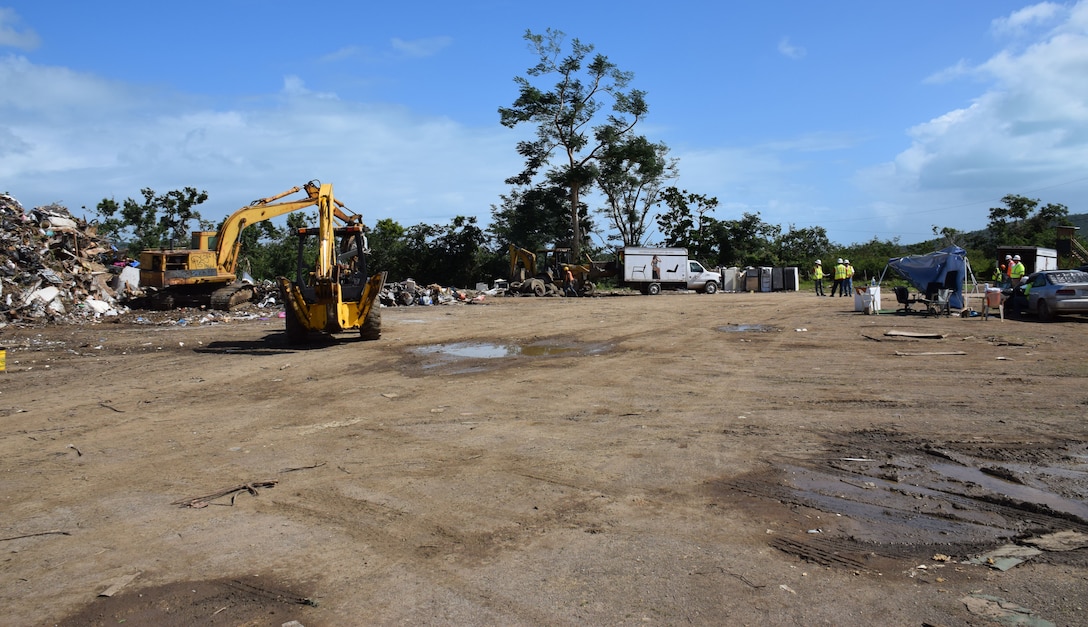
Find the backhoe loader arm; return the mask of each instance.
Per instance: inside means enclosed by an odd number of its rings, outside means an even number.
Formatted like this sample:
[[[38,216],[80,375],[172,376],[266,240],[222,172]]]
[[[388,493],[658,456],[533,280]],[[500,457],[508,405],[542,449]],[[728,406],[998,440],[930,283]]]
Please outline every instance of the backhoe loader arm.
[[[235,274],[241,243],[240,235],[244,228],[255,223],[320,204],[325,186],[316,181],[311,181],[302,186],[297,186],[273,196],[256,200],[227,218],[218,232],[216,253],[218,269],[222,273]],[[331,186],[329,186],[329,207],[328,213],[345,224],[354,224],[361,223],[361,216],[348,212],[342,203],[331,198]],[[308,195],[304,198],[291,201],[275,202],[304,189]]]

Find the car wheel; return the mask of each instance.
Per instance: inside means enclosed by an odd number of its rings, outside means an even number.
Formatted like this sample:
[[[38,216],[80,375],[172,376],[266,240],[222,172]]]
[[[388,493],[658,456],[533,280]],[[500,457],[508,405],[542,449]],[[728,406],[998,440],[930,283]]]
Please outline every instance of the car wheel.
[[[1037,302],[1036,309],[1036,313],[1038,318],[1043,321],[1051,321],[1054,319],[1054,315],[1050,308],[1045,300],[1041,299]]]
[[[647,286],[647,295],[656,295],[660,294],[661,290],[660,284],[656,283],[652,283]]]
[[[710,281],[706,283],[704,290],[706,294],[715,294],[718,290],[717,282]]]

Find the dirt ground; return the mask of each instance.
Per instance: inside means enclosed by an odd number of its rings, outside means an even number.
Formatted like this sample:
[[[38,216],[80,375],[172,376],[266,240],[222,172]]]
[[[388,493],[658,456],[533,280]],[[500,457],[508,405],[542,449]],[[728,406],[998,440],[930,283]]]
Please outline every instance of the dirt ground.
[[[1057,322],[856,313],[852,300],[799,294],[665,294],[653,297],[489,298],[483,304],[383,309],[383,339],[332,338],[300,350],[287,345],[275,310],[201,325],[199,311],[155,318],[137,311],[96,324],[0,328],[7,359],[0,383],[0,602],[9,625],[267,625],[476,624],[987,625],[1019,618],[1031,624],[1088,625],[1088,401],[1087,318],[1064,318]],[[886,335],[890,331],[940,336]]]

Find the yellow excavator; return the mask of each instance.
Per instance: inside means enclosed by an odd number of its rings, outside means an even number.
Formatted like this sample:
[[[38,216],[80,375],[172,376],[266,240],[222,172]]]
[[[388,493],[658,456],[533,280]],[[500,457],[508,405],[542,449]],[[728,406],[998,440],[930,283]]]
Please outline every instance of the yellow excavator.
[[[380,308],[378,297],[387,277],[385,272],[369,275],[367,259],[370,253],[363,224],[353,222],[341,227],[335,225],[339,203],[334,198],[331,184],[322,184],[317,195],[319,225],[315,228],[298,229],[298,261],[295,281],[279,276],[277,280],[285,310],[285,330],[289,344],[302,344],[312,337],[312,332],[331,334],[357,329],[362,340],[377,340],[380,336]],[[316,237],[316,258],[310,244]]]
[[[511,292],[519,294],[532,294],[538,296],[562,294],[562,279],[565,269],[569,269],[573,275],[577,291],[582,296],[592,296],[596,289],[595,280],[617,275],[615,262],[595,262],[586,254],[586,261],[579,263],[573,262],[571,248],[555,248],[538,250],[536,253],[509,243],[509,288]]]
[[[141,287],[149,292],[149,303],[153,309],[170,309],[180,306],[204,306],[222,310],[228,310],[252,298],[252,284],[240,279],[237,272],[242,232],[247,226],[319,204],[321,184],[315,180],[269,197],[256,200],[229,216],[218,231],[196,231],[192,233],[191,248],[146,250],[139,255]],[[362,218],[347,213],[342,206],[334,203],[335,217],[346,224],[358,222]],[[303,190],[307,193],[305,198],[290,200],[282,199]]]

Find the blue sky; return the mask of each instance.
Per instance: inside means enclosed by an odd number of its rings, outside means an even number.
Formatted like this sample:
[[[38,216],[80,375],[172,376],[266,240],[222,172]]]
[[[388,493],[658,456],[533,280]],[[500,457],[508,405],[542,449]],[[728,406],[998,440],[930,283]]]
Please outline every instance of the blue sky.
[[[932,226],[979,229],[1006,193],[1067,205],[1072,213],[1088,212],[1088,1],[1031,3],[995,0],[693,2],[528,2],[498,0],[380,3],[344,1],[198,0],[183,3],[0,1],[0,188],[29,208],[58,201],[78,215],[104,198],[138,198],[144,186],[163,192],[190,186],[210,193],[201,215],[216,221],[251,201],[315,179],[334,184],[336,196],[370,223],[389,217],[404,225],[448,223],[455,215],[474,215],[486,223],[509,177],[522,169],[514,144],[532,130],[501,127],[497,110],[516,99],[515,78],[536,62],[521,36],[553,27],[583,41],[635,76],[631,86],[646,91],[651,113],[639,128],[651,140],[665,142],[679,161],[678,188],[719,198],[718,219],[733,219],[748,211],[785,228],[823,226],[837,244],[899,237],[904,244],[932,237]]]

